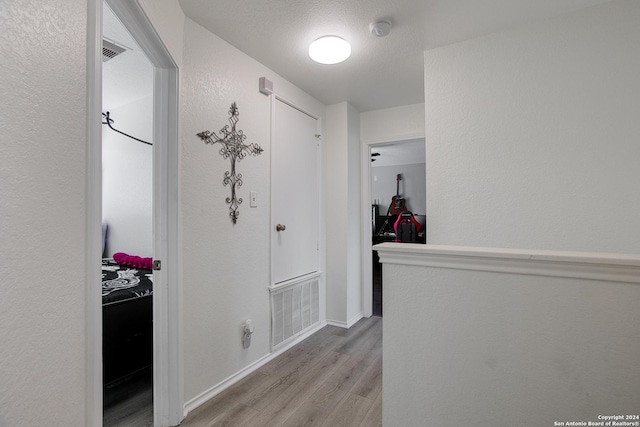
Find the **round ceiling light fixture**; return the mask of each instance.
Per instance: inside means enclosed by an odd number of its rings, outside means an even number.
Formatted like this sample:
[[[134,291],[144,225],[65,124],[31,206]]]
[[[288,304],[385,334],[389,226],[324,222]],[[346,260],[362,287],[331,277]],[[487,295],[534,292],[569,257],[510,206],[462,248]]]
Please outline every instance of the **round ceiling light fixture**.
[[[314,41],[309,47],[309,55],[311,59],[319,63],[326,64],[336,64],[345,61],[351,55],[351,45],[345,40],[336,36],[323,36]]]

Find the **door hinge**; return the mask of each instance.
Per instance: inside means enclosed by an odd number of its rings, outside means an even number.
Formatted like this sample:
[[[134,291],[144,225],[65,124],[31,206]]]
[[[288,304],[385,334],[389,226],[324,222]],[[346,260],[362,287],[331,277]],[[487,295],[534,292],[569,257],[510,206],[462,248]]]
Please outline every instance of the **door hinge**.
[[[161,269],[161,260],[153,260],[153,270],[158,271],[162,270]]]

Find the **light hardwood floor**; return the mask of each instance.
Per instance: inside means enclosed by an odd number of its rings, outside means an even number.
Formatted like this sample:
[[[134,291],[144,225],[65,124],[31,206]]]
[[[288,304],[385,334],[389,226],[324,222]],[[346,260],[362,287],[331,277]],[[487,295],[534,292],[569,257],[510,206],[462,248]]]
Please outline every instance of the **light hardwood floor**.
[[[257,427],[275,426],[372,427],[382,426],[382,317],[372,317],[360,321],[348,330],[331,326],[326,327],[262,367],[194,411],[181,423],[182,427],[238,426]],[[114,389],[105,395],[106,407],[104,421],[105,427],[140,427],[153,425],[153,414],[150,375]]]
[[[153,427],[153,421],[152,372],[145,372],[127,383],[107,388],[104,392],[104,406],[103,427]]]
[[[382,426],[382,318],[372,317],[360,321],[348,330],[330,326],[326,327],[246,377],[189,414],[180,427],[240,426],[251,427],[281,426],[286,427],[314,426],[331,427],[369,427]]]

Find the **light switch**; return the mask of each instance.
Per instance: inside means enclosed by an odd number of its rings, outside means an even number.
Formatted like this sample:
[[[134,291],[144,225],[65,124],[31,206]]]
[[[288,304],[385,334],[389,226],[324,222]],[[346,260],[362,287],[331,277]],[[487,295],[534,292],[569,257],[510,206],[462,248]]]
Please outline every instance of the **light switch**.
[[[250,194],[250,207],[255,208],[253,207],[257,207],[257,192],[255,191],[251,191]]]

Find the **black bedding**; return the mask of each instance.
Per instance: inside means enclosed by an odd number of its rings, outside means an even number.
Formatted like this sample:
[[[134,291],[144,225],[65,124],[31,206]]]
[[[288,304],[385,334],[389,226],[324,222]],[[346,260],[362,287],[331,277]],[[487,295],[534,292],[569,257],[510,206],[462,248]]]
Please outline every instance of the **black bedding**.
[[[151,270],[122,266],[118,264],[112,259],[102,259],[102,301],[103,305],[112,304],[120,301],[152,295],[152,279],[153,275]]]
[[[146,371],[152,366],[153,350],[152,270],[121,266],[111,259],[103,259],[102,266],[103,346],[103,371],[104,385],[108,386],[119,383],[133,377],[137,373]]]

